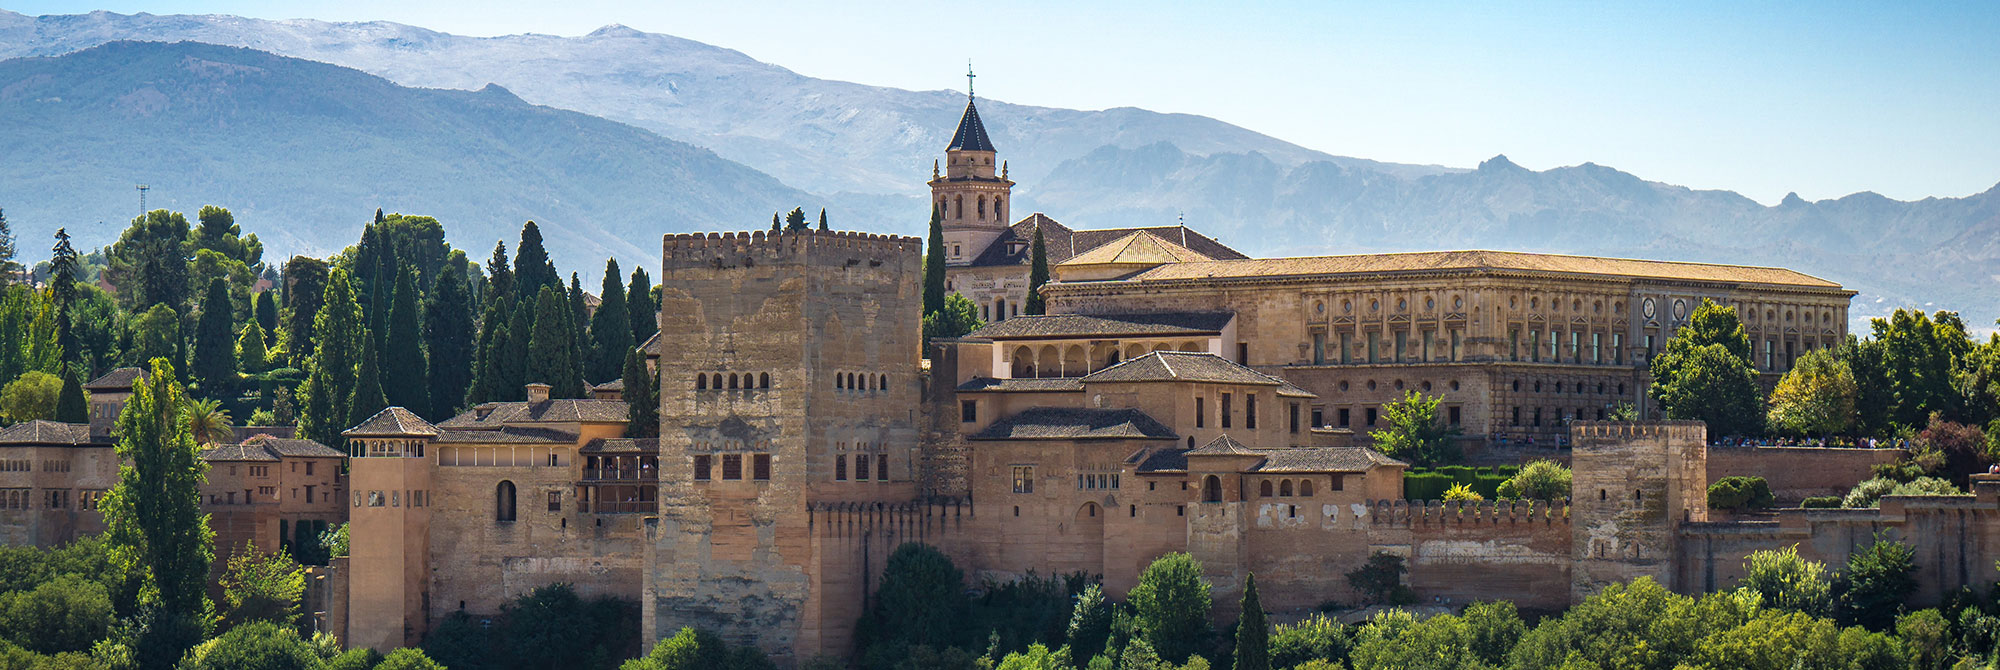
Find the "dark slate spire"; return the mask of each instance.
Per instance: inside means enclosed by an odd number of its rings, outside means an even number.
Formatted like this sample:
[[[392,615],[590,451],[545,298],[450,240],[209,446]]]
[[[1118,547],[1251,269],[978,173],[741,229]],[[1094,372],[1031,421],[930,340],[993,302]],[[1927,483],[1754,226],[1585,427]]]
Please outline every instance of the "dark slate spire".
[[[970,100],[947,151],[957,150],[994,152],[995,150],[981,121],[974,103]]]

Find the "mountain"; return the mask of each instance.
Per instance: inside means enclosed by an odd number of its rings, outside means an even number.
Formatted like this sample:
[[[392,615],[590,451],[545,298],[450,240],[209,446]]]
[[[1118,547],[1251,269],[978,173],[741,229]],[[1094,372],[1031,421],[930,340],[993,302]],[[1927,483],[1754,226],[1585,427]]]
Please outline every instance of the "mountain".
[[[538,220],[561,268],[585,271],[601,267],[606,256],[657,260],[661,229],[753,228],[773,211],[816,201],[761,172],[641,129],[572,111],[530,105],[497,84],[470,91],[409,88],[351,69],[240,48],[191,43],[113,42],[65,55],[0,61],[0,119],[0,201],[27,249],[40,248],[56,226],[67,225],[83,246],[110,243],[139,208],[132,185],[150,184],[149,206],[192,213],[205,203],[225,205],[279,257],[295,253],[331,254],[354,242],[375,208],[436,216],[447,224],[454,243],[482,262],[496,239],[515,241],[522,221]]]

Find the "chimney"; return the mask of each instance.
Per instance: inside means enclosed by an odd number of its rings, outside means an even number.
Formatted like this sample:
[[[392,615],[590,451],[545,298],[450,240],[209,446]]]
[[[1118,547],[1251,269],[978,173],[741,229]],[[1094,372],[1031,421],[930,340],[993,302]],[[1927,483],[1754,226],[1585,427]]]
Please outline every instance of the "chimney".
[[[529,383],[524,386],[526,393],[527,401],[531,403],[537,403],[549,400],[551,385],[540,383]]]

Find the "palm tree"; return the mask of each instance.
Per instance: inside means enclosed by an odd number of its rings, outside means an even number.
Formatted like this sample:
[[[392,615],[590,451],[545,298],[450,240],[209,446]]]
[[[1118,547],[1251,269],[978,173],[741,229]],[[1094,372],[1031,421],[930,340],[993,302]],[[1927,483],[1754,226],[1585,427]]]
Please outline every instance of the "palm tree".
[[[217,400],[191,400],[185,408],[186,418],[191,433],[199,444],[213,444],[231,441],[233,437],[233,421],[228,411],[221,408]]]

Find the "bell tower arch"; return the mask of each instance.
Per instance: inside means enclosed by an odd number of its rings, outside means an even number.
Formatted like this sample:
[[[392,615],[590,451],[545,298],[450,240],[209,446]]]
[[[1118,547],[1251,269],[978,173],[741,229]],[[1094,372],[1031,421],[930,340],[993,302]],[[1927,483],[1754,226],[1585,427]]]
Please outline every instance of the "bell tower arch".
[[[1008,228],[1012,181],[1008,179],[1005,161],[998,161],[997,153],[979,116],[971,85],[974,76],[968,66],[968,103],[950,143],[942,167],[934,163],[933,177],[928,183],[932,190],[931,204],[941,221],[947,265],[969,265]]]

